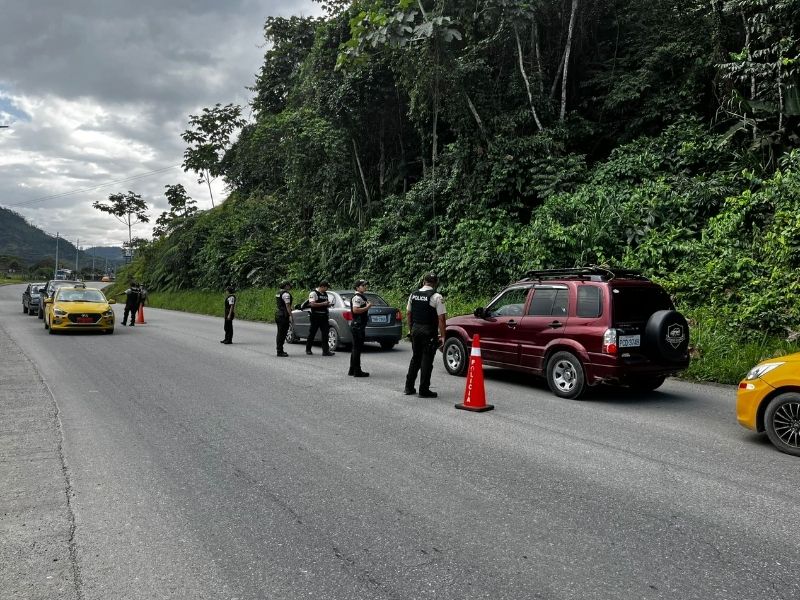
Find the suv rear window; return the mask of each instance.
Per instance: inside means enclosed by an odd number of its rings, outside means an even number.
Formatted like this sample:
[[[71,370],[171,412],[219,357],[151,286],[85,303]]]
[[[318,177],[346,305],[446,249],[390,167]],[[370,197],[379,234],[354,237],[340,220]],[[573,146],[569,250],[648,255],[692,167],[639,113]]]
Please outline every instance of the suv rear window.
[[[618,323],[623,322],[646,322],[652,314],[660,310],[673,310],[674,306],[667,293],[661,287],[649,286],[621,287],[612,289],[614,321]]]
[[[576,316],[586,318],[598,318],[602,313],[601,290],[598,286],[584,285],[577,288],[577,299]]]

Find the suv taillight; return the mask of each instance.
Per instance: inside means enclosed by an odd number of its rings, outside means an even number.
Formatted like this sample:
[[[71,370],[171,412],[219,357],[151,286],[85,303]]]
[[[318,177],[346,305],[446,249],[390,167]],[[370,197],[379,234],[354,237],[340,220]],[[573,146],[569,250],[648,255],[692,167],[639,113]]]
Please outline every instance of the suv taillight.
[[[344,311],[342,314],[343,317],[345,321],[352,321],[353,317],[352,313],[349,311]]]
[[[607,354],[616,355],[618,350],[617,343],[617,330],[612,328],[605,330],[603,337],[603,342],[602,351]]]

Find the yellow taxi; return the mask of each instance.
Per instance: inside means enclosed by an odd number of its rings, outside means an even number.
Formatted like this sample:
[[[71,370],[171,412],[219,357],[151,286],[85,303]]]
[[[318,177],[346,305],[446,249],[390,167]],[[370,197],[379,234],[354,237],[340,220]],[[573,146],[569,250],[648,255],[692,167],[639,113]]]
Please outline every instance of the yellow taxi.
[[[52,334],[62,331],[71,330],[99,330],[113,335],[114,329],[115,317],[110,305],[115,303],[114,299],[108,300],[100,290],[92,288],[86,288],[84,284],[76,284],[70,287],[61,287],[56,290],[54,297],[45,299],[44,326]]]
[[[763,361],[754,367],[739,384],[737,395],[737,419],[742,426],[755,431],[766,432],[771,442],[781,451],[791,455],[800,456],[800,352]]]

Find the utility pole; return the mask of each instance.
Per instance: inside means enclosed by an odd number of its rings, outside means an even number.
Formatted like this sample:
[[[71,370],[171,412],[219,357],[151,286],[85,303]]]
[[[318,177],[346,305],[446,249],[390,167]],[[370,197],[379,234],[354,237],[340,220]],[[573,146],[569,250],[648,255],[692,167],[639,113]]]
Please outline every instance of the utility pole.
[[[54,273],[53,277],[55,280],[57,272],[58,268],[58,262],[59,246],[58,241],[59,243],[59,234],[57,231],[56,240],[56,249],[55,262]]]
[[[94,277],[95,267],[95,257],[96,247],[93,247],[92,250],[92,267],[91,269],[92,273],[92,277]]]
[[[77,239],[76,242],[76,247],[75,268],[75,273],[74,277],[78,277],[79,265],[79,239]]]

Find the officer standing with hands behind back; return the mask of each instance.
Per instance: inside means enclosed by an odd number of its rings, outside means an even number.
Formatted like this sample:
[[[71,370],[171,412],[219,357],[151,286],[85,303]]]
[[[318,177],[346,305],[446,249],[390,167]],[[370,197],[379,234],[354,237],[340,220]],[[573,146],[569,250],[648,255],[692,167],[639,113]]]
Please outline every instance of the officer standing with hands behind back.
[[[235,307],[236,303],[235,288],[229,285],[226,289],[227,294],[225,298],[224,307],[224,339],[220,342],[227,345],[232,344],[233,334],[233,321],[235,317]]]
[[[355,282],[355,293],[351,299],[351,310],[352,318],[350,325],[353,341],[350,364],[348,375],[356,377],[368,377],[370,373],[364,372],[361,368],[361,355],[364,345],[366,329],[368,321],[368,312],[372,305],[368,300],[365,294],[368,285],[367,281],[361,279]]]
[[[437,349],[442,347],[446,330],[446,309],[443,297],[437,292],[438,278],[434,272],[424,276],[422,287],[410,295],[407,305],[407,316],[412,342],[412,356],[406,379],[404,394],[409,395],[416,393],[415,384],[418,372],[420,372],[419,397],[426,398],[436,398],[439,394],[430,390],[430,382],[435,354]]]
[[[327,293],[330,284],[325,280],[322,280],[319,284],[316,289],[311,292],[308,299],[310,310],[310,327],[309,334],[306,345],[306,355],[313,355],[311,348],[316,335],[317,331],[321,331],[321,336],[323,352],[323,356],[332,356],[333,354],[330,350],[328,345],[329,327],[329,310],[330,302]]]
[[[293,299],[290,292],[292,285],[287,281],[281,283],[280,290],[276,295],[276,309],[275,318],[277,326],[276,348],[278,357],[288,357],[288,353],[284,352],[284,345],[288,331],[292,321],[292,303]]]

